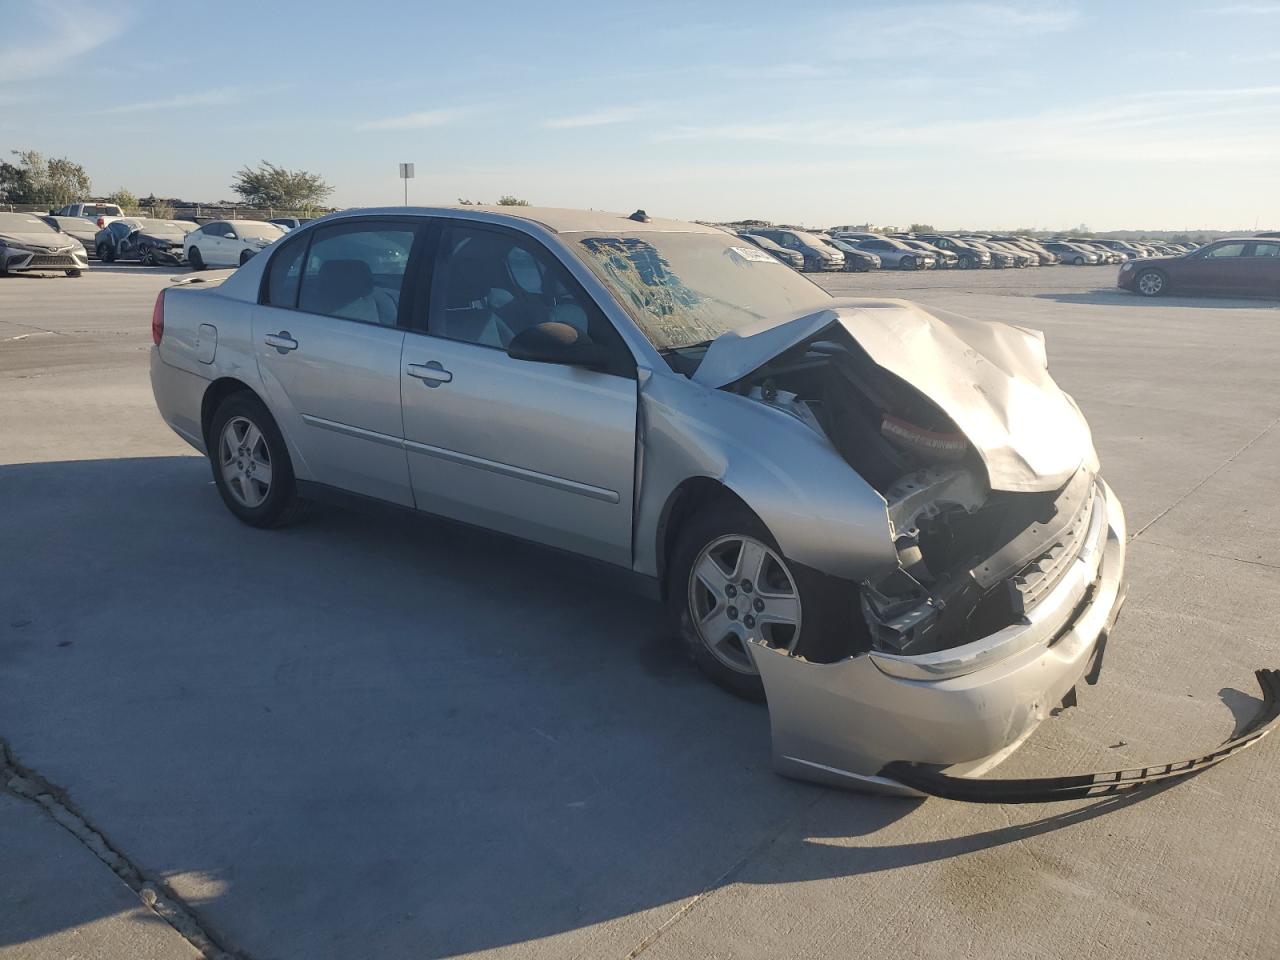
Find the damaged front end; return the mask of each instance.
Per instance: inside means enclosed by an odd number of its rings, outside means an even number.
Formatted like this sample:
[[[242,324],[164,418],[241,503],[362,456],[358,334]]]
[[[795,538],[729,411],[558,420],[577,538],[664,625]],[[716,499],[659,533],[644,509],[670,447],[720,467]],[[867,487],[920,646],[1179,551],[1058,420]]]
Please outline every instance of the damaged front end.
[[[902,761],[973,774],[989,768],[1013,751],[1086,674],[1095,680],[1103,647],[1124,599],[1125,528],[1121,506],[1099,476],[1089,433],[1076,406],[1047,376],[1042,343],[1030,332],[957,318],[946,323],[908,304],[887,301],[831,311],[725,345],[714,341],[695,378],[786,412],[822,435],[885,501],[886,531],[897,556],[896,567],[872,572],[850,588],[852,630],[842,638],[811,638],[789,651],[752,641],[752,654],[769,699],[776,769],[785,774],[832,783],[912,792],[880,771],[891,762]]]

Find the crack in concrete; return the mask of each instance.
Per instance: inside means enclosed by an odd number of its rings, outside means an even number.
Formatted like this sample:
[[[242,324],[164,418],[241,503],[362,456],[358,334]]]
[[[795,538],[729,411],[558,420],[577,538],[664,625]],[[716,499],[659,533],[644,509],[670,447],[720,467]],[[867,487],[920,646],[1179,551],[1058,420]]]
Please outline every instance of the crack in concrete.
[[[1231,561],[1252,565],[1274,570],[1280,570],[1280,563],[1277,563],[1202,550],[1184,546],[1180,546],[1147,539],[1142,542],[1147,545],[1157,546],[1174,551],[1198,556]]]
[[[1280,423],[1280,416],[1266,426],[1256,435],[1200,480],[1140,529],[1129,537],[1129,541],[1133,542],[1174,509],[1195,493],[1222,470],[1253,446]]]
[[[34,803],[113,871],[119,879],[137,894],[142,904],[196,948],[206,960],[250,960],[245,953],[227,951],[200,919],[194,909],[170,889],[163,879],[149,877],[111,844],[74,806],[64,790],[16,760],[7,741],[0,737],[0,787],[17,797]]]
[[[708,899],[724,887],[747,863],[774,843],[800,818],[826,797],[825,790],[811,801],[800,808],[777,829],[753,846],[714,880],[695,895],[633,948],[626,956],[625,960],[634,960],[646,951],[669,929],[689,914],[693,908]]]

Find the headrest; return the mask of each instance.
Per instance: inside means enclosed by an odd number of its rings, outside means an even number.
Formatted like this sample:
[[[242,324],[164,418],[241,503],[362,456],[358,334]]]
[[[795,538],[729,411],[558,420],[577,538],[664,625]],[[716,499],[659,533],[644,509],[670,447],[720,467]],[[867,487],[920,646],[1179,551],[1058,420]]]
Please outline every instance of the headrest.
[[[373,279],[371,269],[366,261],[350,259],[348,260],[328,260],[321,264],[317,279],[317,295],[330,308],[345,305],[373,293]]]

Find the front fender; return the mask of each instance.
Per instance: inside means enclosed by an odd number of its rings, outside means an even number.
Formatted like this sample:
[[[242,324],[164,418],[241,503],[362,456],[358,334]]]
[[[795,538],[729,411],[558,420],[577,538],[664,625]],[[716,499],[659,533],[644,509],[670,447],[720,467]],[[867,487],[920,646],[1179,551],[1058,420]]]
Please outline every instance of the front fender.
[[[885,499],[849,466],[827,439],[787,413],[747,398],[662,373],[649,373],[640,383],[639,466],[634,564],[636,571],[656,578],[660,572],[660,533],[664,513],[673,492],[690,477],[704,477],[721,482],[761,518],[788,558],[828,575],[857,580],[886,573],[897,565],[897,554],[891,541]]]

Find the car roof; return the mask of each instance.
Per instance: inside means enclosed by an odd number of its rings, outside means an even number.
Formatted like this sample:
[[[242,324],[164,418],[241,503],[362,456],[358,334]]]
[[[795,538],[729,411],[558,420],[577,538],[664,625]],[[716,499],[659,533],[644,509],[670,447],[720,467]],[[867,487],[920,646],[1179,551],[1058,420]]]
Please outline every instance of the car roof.
[[[468,205],[444,205],[428,207],[395,207],[352,209],[331,215],[325,220],[363,215],[392,215],[431,216],[481,213],[490,214],[484,219],[535,222],[557,233],[588,232],[611,233],[642,233],[673,232],[719,234],[724,233],[719,228],[687,221],[655,217],[651,217],[645,222],[630,219],[630,214],[592,210],[543,207],[519,207],[495,205],[472,204]]]

